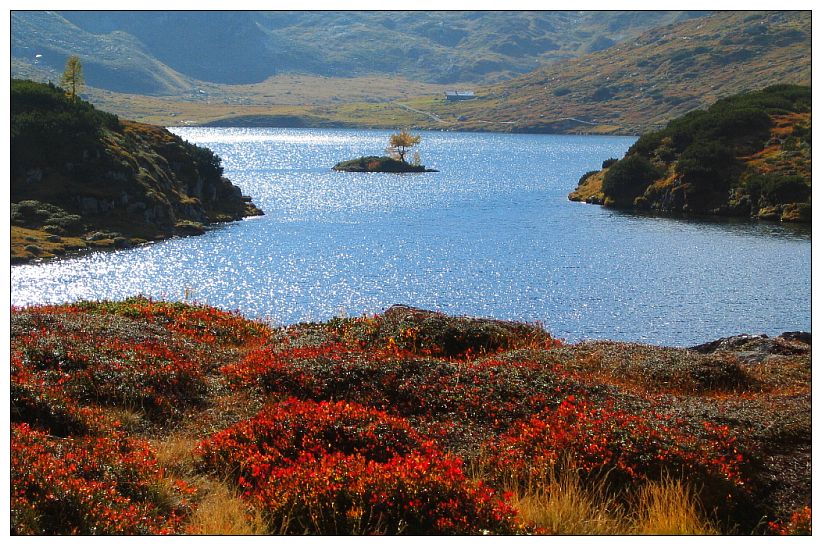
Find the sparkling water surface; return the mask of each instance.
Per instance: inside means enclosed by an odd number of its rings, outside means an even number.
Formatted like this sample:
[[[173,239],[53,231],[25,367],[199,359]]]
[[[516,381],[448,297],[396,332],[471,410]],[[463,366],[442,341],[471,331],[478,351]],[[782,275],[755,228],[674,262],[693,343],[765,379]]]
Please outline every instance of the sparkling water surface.
[[[604,159],[622,156],[634,138],[611,137],[422,132],[422,162],[441,172],[416,174],[338,173],[330,169],[336,162],[362,155],[380,155],[391,133],[383,131],[246,128],[172,128],[173,132],[194,143],[209,147],[222,157],[226,173],[267,215],[219,226],[198,237],[179,238],[127,250],[95,253],[41,264],[14,265],[11,269],[12,305],[67,302],[83,299],[120,299],[139,294],[168,299],[196,301],[282,324],[380,312],[392,304],[401,303],[457,314],[541,322],[553,335],[569,340],[604,338],[685,346],[743,332],[777,334],[788,330],[811,330],[811,236],[809,227],[738,221],[694,220],[629,214],[566,200],[582,173],[598,168]]]

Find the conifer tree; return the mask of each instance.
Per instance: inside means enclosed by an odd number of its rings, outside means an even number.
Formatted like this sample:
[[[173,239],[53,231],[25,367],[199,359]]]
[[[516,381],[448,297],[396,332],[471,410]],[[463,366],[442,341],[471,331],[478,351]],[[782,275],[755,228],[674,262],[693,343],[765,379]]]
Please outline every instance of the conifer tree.
[[[60,86],[65,89],[68,96],[71,100],[76,100],[78,94],[84,85],[84,81],[82,65],[79,57],[75,55],[70,55],[66,62],[65,68],[60,80]]]

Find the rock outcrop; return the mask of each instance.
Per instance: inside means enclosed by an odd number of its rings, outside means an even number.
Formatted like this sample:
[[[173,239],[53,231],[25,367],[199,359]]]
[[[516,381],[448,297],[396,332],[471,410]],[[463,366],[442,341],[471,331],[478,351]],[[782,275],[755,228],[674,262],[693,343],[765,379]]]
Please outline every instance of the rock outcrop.
[[[98,246],[125,248],[136,242],[202,233],[206,225],[263,213],[224,176],[220,158],[207,149],[190,144],[164,128],[123,120],[94,109],[90,104],[65,98],[59,88],[28,82],[12,81],[12,162],[11,193],[12,253],[14,261],[50,257],[63,251]],[[45,239],[50,235],[65,236],[64,246]],[[24,243],[40,246],[40,253],[26,251]],[[52,246],[39,244],[41,238]]]

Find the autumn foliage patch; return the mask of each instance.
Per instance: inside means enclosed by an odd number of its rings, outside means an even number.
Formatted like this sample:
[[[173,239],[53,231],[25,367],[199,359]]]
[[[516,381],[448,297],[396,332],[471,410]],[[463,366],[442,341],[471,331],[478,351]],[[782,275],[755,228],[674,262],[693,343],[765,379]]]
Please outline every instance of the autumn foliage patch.
[[[431,441],[424,441],[405,420],[349,402],[306,402],[290,399],[267,407],[256,417],[215,435],[200,446],[203,465],[212,470],[233,475],[248,498],[264,507],[276,528],[285,533],[310,532],[320,534],[381,533],[440,534],[512,533],[518,529],[513,510],[494,491],[480,483],[471,483],[464,474],[461,459],[442,453]]]
[[[556,498],[552,476],[576,475],[580,491],[604,492],[621,514],[631,514],[631,505],[648,484],[679,480],[696,494],[700,512],[711,524],[689,528],[776,534],[810,533],[810,510],[801,494],[794,504],[787,493],[803,490],[803,474],[790,475],[784,490],[773,468],[798,469],[780,450],[785,441],[806,449],[809,361],[790,338],[762,346],[779,348],[760,364],[744,362],[732,353],[710,353],[609,343],[564,346],[537,326],[453,317],[406,307],[390,308],[385,314],[274,329],[234,314],[202,306],[134,298],[124,301],[13,309],[11,329],[11,532],[15,534],[158,534],[198,532],[198,505],[218,483],[221,496],[255,518],[257,531],[288,534],[512,534],[549,532],[533,513],[538,499]]]

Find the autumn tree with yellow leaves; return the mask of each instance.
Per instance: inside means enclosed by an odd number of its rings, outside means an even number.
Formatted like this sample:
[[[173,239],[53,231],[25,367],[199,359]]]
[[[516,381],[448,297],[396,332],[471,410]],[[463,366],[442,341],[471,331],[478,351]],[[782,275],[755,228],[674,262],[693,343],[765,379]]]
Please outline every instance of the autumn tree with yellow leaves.
[[[418,144],[422,138],[418,135],[412,135],[407,130],[403,130],[399,133],[393,134],[390,136],[389,145],[386,149],[386,151],[390,156],[398,158],[400,161],[405,162],[405,156],[409,151],[409,150]]]

